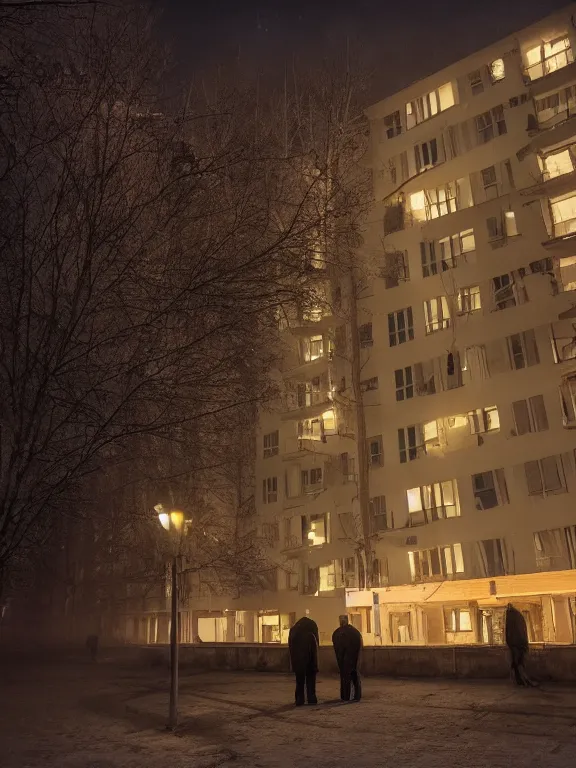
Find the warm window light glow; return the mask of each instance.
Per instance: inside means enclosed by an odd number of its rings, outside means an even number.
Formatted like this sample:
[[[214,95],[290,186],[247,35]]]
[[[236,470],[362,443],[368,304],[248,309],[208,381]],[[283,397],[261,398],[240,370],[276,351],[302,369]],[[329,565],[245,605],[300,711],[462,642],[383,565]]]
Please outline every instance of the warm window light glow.
[[[174,528],[178,531],[182,529],[184,521],[184,513],[179,510],[173,510],[170,514],[170,520]]]
[[[418,192],[410,194],[410,206],[412,210],[423,210],[425,207],[425,194],[423,190]]]

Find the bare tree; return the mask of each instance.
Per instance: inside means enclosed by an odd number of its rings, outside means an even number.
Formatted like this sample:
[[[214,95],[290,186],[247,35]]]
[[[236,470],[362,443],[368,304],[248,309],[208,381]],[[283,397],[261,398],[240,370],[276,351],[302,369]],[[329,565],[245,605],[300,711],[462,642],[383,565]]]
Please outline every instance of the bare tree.
[[[7,33],[3,42],[0,99],[0,194],[3,204],[0,239],[3,256],[0,277],[0,380],[4,396],[0,413],[0,565],[8,563],[22,547],[43,541],[60,526],[63,513],[73,515],[88,481],[131,452],[136,442],[152,479],[184,477],[181,503],[194,507],[201,491],[189,480],[229,466],[219,451],[218,435],[227,417],[270,397],[271,385],[266,374],[272,364],[277,310],[297,297],[305,303],[310,287],[310,254],[330,243],[349,248],[342,216],[350,204],[322,135],[304,140],[307,121],[294,122],[293,148],[278,133],[272,109],[263,110],[256,93],[192,88],[183,100],[163,97],[161,57],[151,43],[149,19],[137,10],[98,7],[90,14],[72,14],[45,35],[45,26],[31,22],[26,35]],[[238,495],[233,514],[236,546],[227,548],[238,560],[244,548],[236,519],[246,500]],[[206,544],[207,560],[223,571],[234,562]],[[329,126],[335,133],[343,127],[339,116]]]

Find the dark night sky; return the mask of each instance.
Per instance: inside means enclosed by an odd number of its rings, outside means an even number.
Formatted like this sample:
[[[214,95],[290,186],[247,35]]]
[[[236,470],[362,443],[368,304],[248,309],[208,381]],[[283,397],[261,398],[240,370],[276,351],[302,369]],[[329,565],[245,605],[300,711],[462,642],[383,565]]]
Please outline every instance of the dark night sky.
[[[379,98],[480,48],[568,4],[565,0],[408,0],[308,0],[152,0],[163,11],[161,30],[184,74],[217,62],[234,59],[238,51],[245,67],[267,71],[282,68],[284,61],[318,49],[329,43],[336,45],[347,36],[363,50],[375,75],[375,97]]]

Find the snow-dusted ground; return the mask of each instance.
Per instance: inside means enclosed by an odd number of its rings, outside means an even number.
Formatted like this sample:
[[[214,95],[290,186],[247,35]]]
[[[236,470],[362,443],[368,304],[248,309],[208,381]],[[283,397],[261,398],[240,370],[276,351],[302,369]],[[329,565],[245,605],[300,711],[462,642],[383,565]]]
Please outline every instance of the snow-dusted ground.
[[[403,768],[525,768],[572,768],[576,763],[576,689],[547,683],[540,689],[518,689],[507,683],[412,680],[365,679],[365,696],[361,704],[338,703],[338,682],[335,678],[320,679],[318,690],[321,703],[316,707],[292,707],[293,682],[289,676],[240,673],[184,674],[181,685],[181,729],[177,736],[163,731],[167,706],[166,673],[159,670],[141,670],[104,663],[55,662],[51,664],[10,663],[5,657],[0,666],[0,765],[4,768],[38,768],[48,766],[63,768],[210,768],[229,764],[235,768]]]

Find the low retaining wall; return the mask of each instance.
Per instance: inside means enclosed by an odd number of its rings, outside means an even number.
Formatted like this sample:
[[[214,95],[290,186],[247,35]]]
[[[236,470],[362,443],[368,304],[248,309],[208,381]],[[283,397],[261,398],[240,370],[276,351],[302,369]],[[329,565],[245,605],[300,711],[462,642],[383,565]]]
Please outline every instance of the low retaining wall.
[[[361,668],[364,676],[379,675],[394,677],[430,677],[484,679],[501,679],[509,677],[510,673],[507,648],[503,647],[473,646],[384,646],[364,648]],[[286,673],[290,671],[288,647],[283,645],[205,644],[180,646],[180,663],[183,673],[187,669],[252,671]],[[528,672],[539,680],[576,681],[576,646],[560,646],[540,645],[531,647],[527,663]],[[168,664],[170,649],[166,646],[132,647],[132,654],[125,647],[119,655],[123,660],[130,658],[138,663],[157,665]],[[319,671],[325,674],[338,673],[333,648],[322,646],[319,650]]]

